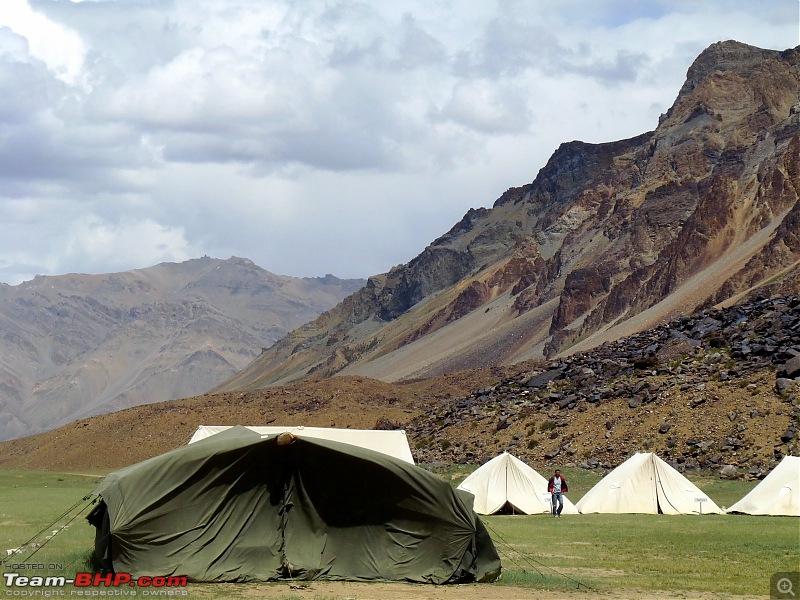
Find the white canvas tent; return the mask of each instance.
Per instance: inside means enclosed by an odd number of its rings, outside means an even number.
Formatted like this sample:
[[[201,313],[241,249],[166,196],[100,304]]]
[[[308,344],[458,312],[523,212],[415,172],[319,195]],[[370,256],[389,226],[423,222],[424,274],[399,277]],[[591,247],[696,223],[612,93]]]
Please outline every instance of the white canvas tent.
[[[475,513],[487,515],[501,511],[506,505],[510,505],[513,511],[526,514],[551,513],[550,496],[547,490],[548,480],[522,461],[507,452],[503,452],[477,469],[457,487],[475,495],[474,507]],[[562,514],[578,514],[577,509],[565,496]]]
[[[415,465],[405,431],[401,430],[367,430],[290,426],[247,426],[247,428],[263,436],[273,435],[289,432],[299,437],[329,440],[345,443],[377,451],[403,460]],[[214,426],[200,425],[190,440],[189,444],[229,429],[232,426]]]
[[[800,517],[800,457],[792,456],[786,456],[758,485],[740,500],[729,508],[727,512],[735,512],[754,515],[792,516]]]
[[[608,474],[582,497],[575,505],[581,513],[615,513],[682,514],[713,513],[718,514],[723,512],[707,495],[677,471],[653,453],[637,453]]]

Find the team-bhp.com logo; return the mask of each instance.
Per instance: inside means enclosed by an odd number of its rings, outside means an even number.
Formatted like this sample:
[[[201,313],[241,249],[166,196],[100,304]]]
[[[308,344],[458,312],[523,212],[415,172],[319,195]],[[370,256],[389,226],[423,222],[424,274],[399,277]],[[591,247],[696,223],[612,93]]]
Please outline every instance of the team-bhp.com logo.
[[[111,595],[134,595],[139,594],[145,596],[180,596],[187,595],[187,576],[142,576],[134,578],[130,573],[121,572],[103,574],[99,573],[79,572],[72,578],[61,576],[33,576],[7,571],[3,576],[6,588],[5,596],[44,596],[45,589],[52,593],[45,595],[76,595],[80,596]],[[79,588],[68,591],[54,588],[63,588],[70,585]],[[116,593],[103,588],[114,588]]]

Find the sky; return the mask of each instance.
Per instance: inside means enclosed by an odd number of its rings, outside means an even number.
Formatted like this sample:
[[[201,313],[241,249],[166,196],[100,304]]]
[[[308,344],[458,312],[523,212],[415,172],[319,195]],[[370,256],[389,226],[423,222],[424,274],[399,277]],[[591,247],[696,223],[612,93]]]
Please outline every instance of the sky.
[[[395,0],[0,0],[0,282],[16,285],[37,275],[117,272],[206,256],[247,258],[273,273],[301,277],[366,278],[411,260],[472,208],[489,207],[509,188],[531,183],[559,144],[573,140],[597,143],[627,138],[653,129],[675,98],[695,57],[713,42],[731,39],[779,51],[799,44],[798,0]]]

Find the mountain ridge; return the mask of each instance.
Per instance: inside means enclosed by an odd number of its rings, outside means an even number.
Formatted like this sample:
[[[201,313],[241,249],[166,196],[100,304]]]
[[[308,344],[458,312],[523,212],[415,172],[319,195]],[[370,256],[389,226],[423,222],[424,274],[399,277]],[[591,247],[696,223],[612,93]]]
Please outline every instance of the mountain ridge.
[[[460,368],[476,368],[565,355],[703,307],[727,302],[786,272],[798,290],[800,250],[797,225],[800,220],[800,49],[766,50],[729,40],[710,45],[688,68],[686,81],[655,130],[624,140],[594,144],[578,141],[562,143],[531,183],[505,191],[489,209],[474,209],[409,262],[369,279],[364,288],[318,318],[289,334],[216,390],[250,389],[336,375],[359,375],[390,381],[429,376]]]
[[[206,257],[178,263],[163,263],[148,268],[101,275],[38,276],[17,286],[0,286],[0,439],[24,435],[100,412],[107,412],[143,403],[200,394],[237,371],[290,329],[311,319],[363,285],[363,280],[340,280],[330,275],[323,278],[294,278],[272,274],[247,259],[233,257],[223,260]]]

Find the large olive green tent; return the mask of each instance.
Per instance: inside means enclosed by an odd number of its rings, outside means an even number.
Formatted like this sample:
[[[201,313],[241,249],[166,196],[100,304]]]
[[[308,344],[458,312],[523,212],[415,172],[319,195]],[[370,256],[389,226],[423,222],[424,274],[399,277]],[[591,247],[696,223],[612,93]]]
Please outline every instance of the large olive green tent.
[[[96,555],[109,569],[137,576],[185,576],[192,581],[237,581],[291,579],[396,580],[437,584],[492,580],[500,574],[500,560],[488,533],[472,509],[473,496],[453,489],[447,482],[414,465],[377,452],[334,441],[297,438],[288,434],[262,436],[243,427],[237,427],[108,475],[93,492],[102,499],[87,518],[97,527]]]

